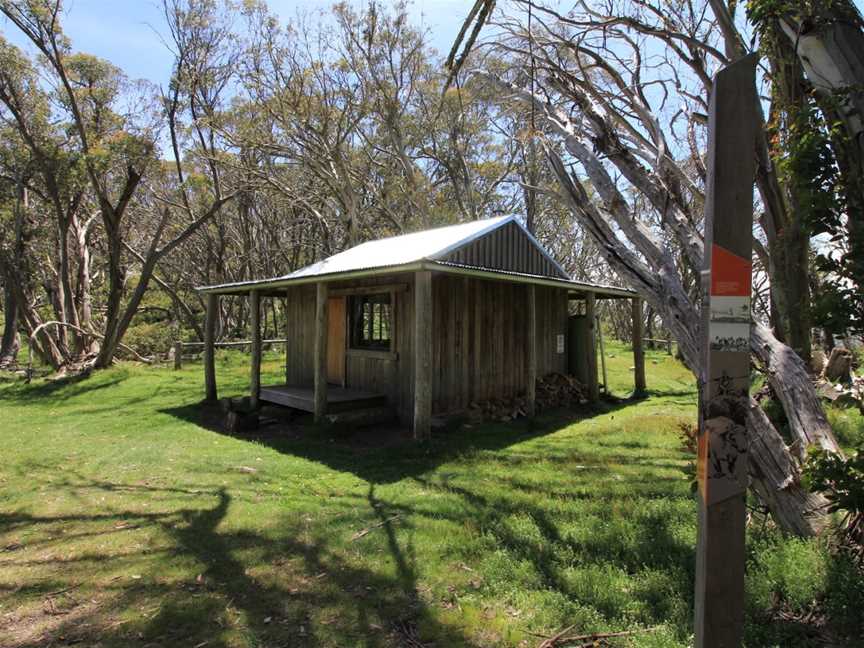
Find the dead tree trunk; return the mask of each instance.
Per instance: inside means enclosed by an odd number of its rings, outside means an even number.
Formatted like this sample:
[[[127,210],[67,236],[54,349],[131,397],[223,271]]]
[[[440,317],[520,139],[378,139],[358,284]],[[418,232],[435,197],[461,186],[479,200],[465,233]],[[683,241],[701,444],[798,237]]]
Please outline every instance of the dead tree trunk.
[[[751,399],[747,422],[750,441],[748,458],[750,485],[769,509],[773,517],[780,527],[789,532],[805,537],[820,534],[827,520],[825,513],[827,500],[819,494],[807,491],[800,483],[798,466],[792,454],[758,403]]]
[[[669,194],[663,187],[672,172],[666,168],[648,169],[639,162],[622,139],[601,95],[587,97],[589,84],[554,88],[560,95],[574,102],[579,110],[576,117],[499,78],[483,74],[481,78],[502,90],[500,96],[533,106],[538,117],[554,135],[560,137],[566,151],[585,171],[585,179],[574,176],[553,146],[545,146],[549,166],[559,182],[560,195],[576,219],[594,241],[610,265],[653,308],[677,340],[682,361],[697,375],[700,364],[700,320],[671,252],[641,220],[634,218],[627,199],[606,165],[613,164],[637,190],[651,198],[666,219],[688,263],[701,268],[704,242],[693,224],[698,220],[678,206],[679,216],[670,215]],[[798,483],[798,470],[788,456],[801,457],[812,442],[830,450],[838,448],[802,360],[791,348],[779,342],[767,327],[756,325],[751,332],[751,349],[764,367],[786,413],[795,442],[790,450],[768,419],[761,420],[762,449],[752,455],[750,476],[756,493],[766,493],[764,499],[777,523],[790,533],[811,535],[821,528],[825,510],[803,507],[812,497],[788,486]],[[591,198],[585,189],[588,184],[595,190]],[[788,487],[776,489],[777,482]],[[786,471],[778,480],[778,471]]]

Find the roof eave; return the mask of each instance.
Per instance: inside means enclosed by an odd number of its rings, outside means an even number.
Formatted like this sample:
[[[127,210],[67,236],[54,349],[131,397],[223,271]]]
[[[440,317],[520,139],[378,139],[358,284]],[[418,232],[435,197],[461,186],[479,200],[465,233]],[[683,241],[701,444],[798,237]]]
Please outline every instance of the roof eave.
[[[277,278],[198,287],[194,288],[200,293],[226,295],[243,294],[253,290],[264,290],[316,283],[368,277],[397,272],[408,272],[422,269],[423,261],[417,261],[408,263],[349,271],[343,271],[296,277],[287,276]]]
[[[281,277],[272,279],[199,287],[195,289],[204,294],[231,295],[242,295],[254,290],[273,290],[295,286],[363,278],[388,274],[426,270],[494,280],[507,280],[512,282],[566,288],[569,292],[581,294],[589,293],[610,298],[630,298],[638,296],[636,292],[629,289],[582,282],[566,279],[508,271],[481,268],[430,259],[425,259],[417,262],[345,272],[336,272],[318,275],[299,277]]]

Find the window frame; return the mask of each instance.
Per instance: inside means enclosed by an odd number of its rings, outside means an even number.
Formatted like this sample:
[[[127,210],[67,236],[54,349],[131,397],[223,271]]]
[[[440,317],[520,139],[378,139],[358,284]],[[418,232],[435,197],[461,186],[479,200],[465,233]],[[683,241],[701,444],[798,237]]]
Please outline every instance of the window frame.
[[[348,325],[349,329],[348,350],[368,352],[392,352],[395,337],[394,324],[394,310],[395,300],[392,292],[382,291],[348,295]],[[375,311],[382,312],[385,305],[388,315],[385,327],[383,317],[378,324],[378,335],[383,336],[386,327],[387,337],[375,341]],[[371,316],[368,330],[363,326],[358,326],[357,319],[363,316],[363,310],[366,305],[371,306]],[[364,339],[368,334],[368,340]]]

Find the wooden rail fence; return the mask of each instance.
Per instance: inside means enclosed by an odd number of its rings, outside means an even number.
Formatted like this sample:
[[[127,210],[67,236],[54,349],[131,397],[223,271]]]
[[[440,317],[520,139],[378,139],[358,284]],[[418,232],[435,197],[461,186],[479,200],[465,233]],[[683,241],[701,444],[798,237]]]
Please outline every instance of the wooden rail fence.
[[[199,347],[203,349],[205,342],[187,342],[175,341],[173,345],[174,353],[174,368],[178,370],[182,368],[183,352],[184,348],[192,348]],[[214,347],[219,348],[229,348],[251,346],[252,340],[242,340],[236,341],[214,342]],[[287,342],[287,339],[270,339],[261,341],[262,346],[270,344],[283,344]]]

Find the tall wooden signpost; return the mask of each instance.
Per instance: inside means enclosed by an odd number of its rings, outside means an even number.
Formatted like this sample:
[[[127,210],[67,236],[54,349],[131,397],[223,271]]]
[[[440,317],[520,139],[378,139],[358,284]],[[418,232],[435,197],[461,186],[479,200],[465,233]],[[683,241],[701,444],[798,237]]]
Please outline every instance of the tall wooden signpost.
[[[697,648],[730,648],[742,645],[745,549],[745,533],[748,437],[746,423],[749,400],[749,361],[753,188],[755,170],[754,145],[757,125],[755,77],[756,55],[750,55],[721,70],[715,78],[710,103],[708,154],[708,175],[705,211],[705,261],[703,273],[702,355],[697,473],[699,488],[699,521],[696,564],[695,629]]]

